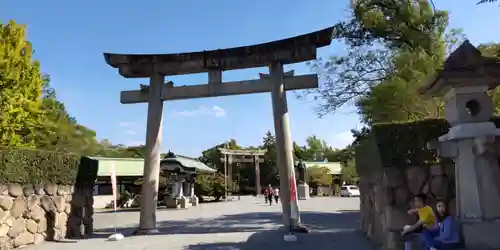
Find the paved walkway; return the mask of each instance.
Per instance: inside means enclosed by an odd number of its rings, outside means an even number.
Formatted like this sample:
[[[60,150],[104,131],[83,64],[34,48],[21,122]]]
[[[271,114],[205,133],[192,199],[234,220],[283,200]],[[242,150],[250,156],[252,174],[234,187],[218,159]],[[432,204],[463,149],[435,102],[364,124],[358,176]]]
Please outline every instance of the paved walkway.
[[[110,213],[94,214],[96,236],[92,239],[59,243],[45,243],[41,245],[23,248],[33,250],[85,250],[89,249],[126,250],[132,249],[179,250],[255,250],[269,249],[276,250],[295,249],[322,250],[331,249],[354,250],[372,250],[370,244],[356,231],[358,218],[359,200],[355,198],[323,197],[300,202],[303,223],[311,230],[310,234],[298,235],[298,242],[291,243],[283,241],[283,232],[276,229],[280,228],[280,205],[269,206],[264,204],[263,199],[252,197],[242,197],[240,201],[235,201],[224,203],[203,204],[197,208],[192,208],[188,210],[160,210],[157,214],[158,225],[161,231],[160,235],[148,236],[129,236],[135,228],[139,219],[139,213],[130,211],[116,213],[116,219],[120,232],[127,236],[124,240],[113,242],[106,241],[107,236],[113,233],[114,215]]]

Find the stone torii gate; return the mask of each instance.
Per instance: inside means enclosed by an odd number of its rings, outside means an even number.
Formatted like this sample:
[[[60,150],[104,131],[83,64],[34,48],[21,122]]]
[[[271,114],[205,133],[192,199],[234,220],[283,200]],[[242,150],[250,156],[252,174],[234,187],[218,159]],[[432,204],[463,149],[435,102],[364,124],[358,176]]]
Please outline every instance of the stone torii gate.
[[[296,197],[295,182],[289,179],[294,178],[292,141],[290,133],[288,111],[285,91],[312,88],[316,88],[318,84],[318,79],[316,74],[293,76],[293,71],[283,72],[283,65],[316,59],[317,48],[329,45],[332,39],[333,27],[319,31],[287,39],[257,45],[218,50],[188,53],[168,54],[120,54],[104,53],[104,57],[107,64],[119,70],[119,74],[126,78],[150,78],[149,86],[141,85],[141,90],[121,91],[121,104],[148,103],[146,139],[146,147],[139,227],[135,234],[145,234],[156,233],[156,212],[160,163],[162,114],[164,101],[258,93],[271,92],[273,113],[277,148],[277,161],[280,171],[280,188],[284,197],[282,205],[284,225],[293,228],[299,228],[300,220],[297,201],[290,202],[290,189],[294,191],[292,198]],[[229,82],[222,82],[222,71],[259,67],[269,66],[270,75],[261,74],[260,79]],[[208,72],[208,84],[185,86],[176,86],[171,82],[165,83],[165,76],[199,73]],[[295,212],[292,216],[291,211]]]
[[[254,163],[255,180],[255,184],[256,196],[260,193],[261,188],[260,181],[260,163],[265,161],[261,158],[268,150],[234,150],[223,148],[219,148],[219,150],[223,156],[220,161],[224,162],[226,173],[226,179],[228,183],[232,183],[232,163]],[[227,169],[227,164],[230,166]],[[250,156],[252,158],[247,158]],[[226,198],[227,200],[227,193]]]

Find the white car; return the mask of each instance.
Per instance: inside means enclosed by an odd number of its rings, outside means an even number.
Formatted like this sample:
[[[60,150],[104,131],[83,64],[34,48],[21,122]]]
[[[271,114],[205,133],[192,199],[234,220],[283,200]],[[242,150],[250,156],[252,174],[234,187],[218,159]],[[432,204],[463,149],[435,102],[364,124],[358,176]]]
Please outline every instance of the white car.
[[[360,196],[360,192],[358,187],[354,185],[345,185],[340,188],[340,196],[343,197],[353,197]]]

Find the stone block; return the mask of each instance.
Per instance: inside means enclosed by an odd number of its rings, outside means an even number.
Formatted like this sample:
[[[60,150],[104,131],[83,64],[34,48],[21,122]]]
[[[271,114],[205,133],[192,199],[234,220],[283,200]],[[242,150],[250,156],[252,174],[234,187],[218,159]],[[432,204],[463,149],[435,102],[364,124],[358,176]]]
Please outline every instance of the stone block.
[[[442,166],[444,174],[445,175],[449,178],[455,178],[455,163],[451,161],[445,161],[441,164],[444,166]]]
[[[430,168],[430,175],[433,176],[439,176],[444,174],[444,172],[442,166],[438,164],[434,164],[436,165],[431,165]]]
[[[28,197],[34,194],[35,190],[34,192],[34,186],[30,184],[28,184],[23,186],[23,193],[25,197]]]
[[[17,247],[23,246],[26,245],[31,244],[33,243],[35,239],[33,234],[29,232],[24,232],[14,238],[14,246]]]
[[[378,191],[380,191],[381,205],[384,206],[391,206],[395,204],[393,189],[387,187],[383,187]]]
[[[63,196],[55,196],[53,197],[52,198],[52,202],[53,200],[57,212],[63,212],[65,210],[66,202]]]
[[[55,210],[55,206],[50,196],[44,195],[40,197],[41,206],[45,212],[50,212]]]
[[[21,219],[14,220],[12,225],[10,228],[10,229],[7,234],[9,237],[14,238],[26,230],[25,222],[24,219],[20,218]]]
[[[23,187],[19,184],[9,184],[8,187],[8,191],[9,195],[14,197],[23,196]]]
[[[410,198],[410,194],[409,190],[405,187],[401,187],[393,190],[395,205],[401,207],[405,207],[408,205]]]
[[[393,231],[398,231],[402,229],[405,225],[413,224],[415,222],[414,220],[412,224],[411,218],[406,212],[393,206],[387,206],[385,209],[385,220],[386,220],[385,224],[384,231],[388,232]]]
[[[27,209],[27,204],[26,200],[24,196],[18,196],[14,201],[12,207],[10,211],[11,216],[12,216],[15,218],[21,217],[23,214]]]
[[[38,230],[38,223],[33,220],[29,219],[30,220],[26,220],[26,228],[28,232],[32,233],[36,233]]]
[[[45,194],[44,185],[42,184],[35,184],[34,186],[34,190],[36,195],[43,195]]]
[[[46,184],[44,189],[46,194],[52,196],[57,194],[57,189],[58,189],[57,185],[53,184]]]
[[[176,199],[170,197],[166,197],[165,199],[165,203],[167,208],[180,208],[180,205]]]
[[[12,197],[7,195],[2,195],[4,196],[0,196],[0,208],[6,211],[10,210],[13,204],[13,199]]]
[[[384,168],[383,171],[383,185],[386,187],[392,188],[396,188],[404,185],[405,180],[400,170],[395,167],[390,167],[388,168]]]
[[[27,199],[27,207],[30,211],[31,210],[35,207],[38,207],[40,204],[40,197],[38,195],[32,194]]]
[[[297,195],[299,200],[308,200],[306,199],[310,198],[310,193],[309,186],[305,183],[301,184],[299,184],[297,188]]]
[[[500,249],[500,237],[498,237],[498,232],[500,232],[500,222],[467,222],[462,224],[462,230],[465,243],[467,249]]]
[[[70,214],[74,221],[83,221],[85,228],[89,228],[88,232],[91,234],[93,221],[92,219],[93,211],[92,207],[93,199],[91,187],[88,188],[84,187],[79,188],[80,203],[72,201],[71,187],[51,184],[43,185],[35,185],[27,184],[23,185],[15,184],[8,184],[6,185],[1,185],[0,200],[0,249],[9,249],[13,247],[19,247],[42,242],[47,235],[47,229],[54,229],[54,239],[62,239],[66,236],[66,232],[71,230],[72,223],[67,219]],[[49,224],[46,218],[49,214],[52,220]],[[71,211],[71,210],[78,211],[86,210],[80,213]]]
[[[182,197],[178,199],[178,200],[180,207],[181,208],[186,209],[184,208],[189,208],[190,204],[190,198],[186,197]]]
[[[0,184],[0,195],[8,195],[8,185],[4,184]]]
[[[198,206],[199,204],[199,198],[195,196],[191,196],[193,197],[190,197],[190,202],[192,206]]]
[[[457,206],[455,198],[454,198],[450,200],[447,206],[448,210],[451,215],[456,216]]]
[[[445,176],[433,176],[431,180],[430,181],[429,188],[430,186],[430,193],[434,196],[432,197],[438,198],[445,199],[447,194],[447,186],[448,182]]]
[[[411,193],[411,194],[416,195],[420,193],[427,180],[427,173],[424,167],[418,166],[412,166],[407,168],[405,172],[407,184],[408,188]]]

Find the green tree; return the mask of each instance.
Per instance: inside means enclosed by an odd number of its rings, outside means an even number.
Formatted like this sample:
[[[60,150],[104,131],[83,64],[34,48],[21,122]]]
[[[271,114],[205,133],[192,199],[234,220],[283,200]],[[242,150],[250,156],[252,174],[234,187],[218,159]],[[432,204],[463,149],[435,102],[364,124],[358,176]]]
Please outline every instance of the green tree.
[[[222,161],[221,160],[223,156],[222,155],[219,150],[219,148],[238,149],[243,149],[237,143],[235,139],[229,139],[231,140],[227,141],[205,150],[202,152],[202,156],[198,158],[198,160],[217,170],[221,172],[224,172],[224,165]]]
[[[201,175],[197,176],[195,184],[195,193],[201,200],[205,196],[213,197],[217,202],[220,198],[224,196],[226,191],[224,184],[224,176],[220,173],[215,174],[205,175]],[[229,185],[227,191],[231,190],[231,185]]]
[[[308,183],[312,188],[324,187],[328,187],[332,185],[333,181],[333,177],[329,169],[325,167],[314,166],[310,166],[312,167],[307,168],[306,172]]]
[[[338,149],[334,151],[332,151],[328,157],[328,160],[332,162],[339,162],[344,165],[345,165],[352,159],[354,159],[354,147],[351,145],[349,145],[343,149]]]
[[[356,170],[355,161],[354,159],[350,159],[349,161],[343,164],[342,165],[341,173],[342,177],[342,180],[349,184],[355,184],[358,180],[358,176]]]
[[[477,3],[477,4],[492,3],[499,1],[497,0],[482,0],[478,2]]]
[[[25,39],[26,35],[26,27],[11,21],[7,24],[0,24],[0,115],[0,146],[13,146],[34,147],[35,145],[37,131],[43,126],[42,121],[41,100],[43,84],[43,79],[40,69],[39,62],[32,59],[33,52],[31,43]]]
[[[494,58],[500,58],[500,44],[498,43],[490,43],[486,44],[482,44],[478,46],[478,48],[481,52],[483,56]],[[494,111],[495,115],[500,115],[500,89],[497,87],[489,92],[493,100],[494,107]]]
[[[261,164],[260,170],[261,185],[267,185],[271,184],[272,186],[279,184],[279,180],[277,177],[279,174],[279,169],[276,158],[277,157],[276,144],[276,140],[274,135],[269,130],[265,135],[263,139],[263,143],[260,148],[267,150],[263,158],[265,163]]]
[[[445,38],[456,42],[461,39],[460,32],[453,30],[445,37],[445,31],[448,24],[448,15],[446,11],[435,10],[430,1],[396,0],[360,0],[353,4],[351,18],[336,25],[334,37],[343,40],[349,49],[345,55],[332,57],[327,60],[321,60],[311,65],[318,71],[322,80],[322,85],[317,93],[316,98],[321,101],[318,107],[319,116],[336,110],[343,105],[350,103],[355,103],[364,123],[369,124],[374,122],[415,119],[439,116],[442,109],[442,104],[439,100],[427,99],[417,94],[416,89],[424,83],[424,79],[442,63],[446,55],[447,50],[456,43],[446,43]]]
[[[79,124],[76,119],[69,114],[64,104],[57,99],[56,91],[50,85],[50,77],[47,75],[43,75],[43,83],[41,109],[43,113],[42,122],[43,126],[37,130],[35,137],[36,147],[41,149],[68,152],[86,155],[94,155],[102,153],[103,148],[96,139],[96,132]]]
[[[295,142],[293,142],[294,158],[296,161],[300,159],[302,160],[306,160],[307,156],[306,150],[308,149],[304,146],[300,146]]]

